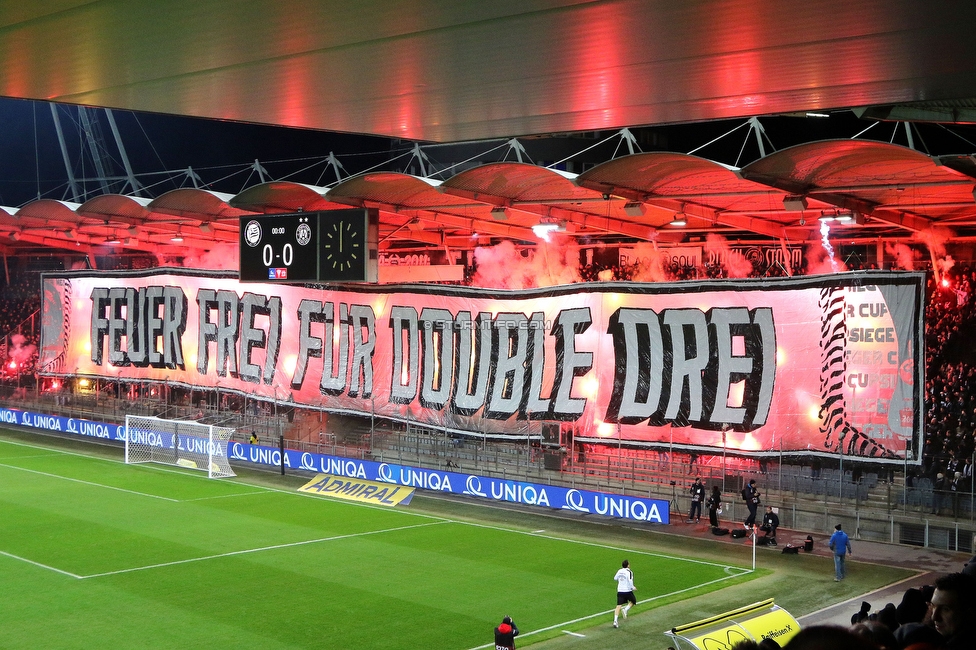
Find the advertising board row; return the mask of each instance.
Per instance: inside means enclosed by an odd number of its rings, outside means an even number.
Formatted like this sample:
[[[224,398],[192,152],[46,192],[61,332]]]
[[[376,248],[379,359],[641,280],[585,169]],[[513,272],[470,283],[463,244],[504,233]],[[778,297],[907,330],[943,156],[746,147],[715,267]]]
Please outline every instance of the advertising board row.
[[[278,448],[235,442],[229,442],[225,451],[231,461],[275,467],[284,465],[285,469],[348,478],[504,502],[577,512],[586,515],[596,515],[657,524],[669,524],[669,501],[547,485],[529,482],[413,467],[405,465],[347,458],[286,449],[283,456]],[[125,442],[126,427],[122,425],[42,414],[0,407],[0,423],[71,434],[119,442]],[[181,434],[178,442],[182,450],[198,453],[205,440]],[[163,448],[172,448],[172,436],[147,436],[140,442]],[[216,447],[214,454],[224,453]]]

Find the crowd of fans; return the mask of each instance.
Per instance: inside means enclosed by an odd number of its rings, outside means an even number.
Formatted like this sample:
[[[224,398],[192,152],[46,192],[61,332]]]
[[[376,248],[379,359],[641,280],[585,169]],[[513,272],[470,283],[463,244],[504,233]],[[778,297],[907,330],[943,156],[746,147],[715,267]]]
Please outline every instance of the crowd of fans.
[[[952,270],[938,281],[930,275],[927,290],[926,317],[926,380],[924,396],[926,407],[923,462],[915,478],[928,478],[936,491],[969,492],[973,485],[973,456],[976,451],[976,367],[969,333],[976,324],[976,300],[970,291],[976,282],[973,269],[967,267]]]
[[[872,604],[866,601],[861,603],[859,610],[851,618],[851,632],[865,642],[864,647],[879,650],[950,650],[976,648],[976,556],[958,572],[941,576],[933,584],[905,590],[898,606],[890,602],[872,612]]]
[[[37,313],[40,307],[39,279],[34,275],[32,278],[26,277],[14,283],[7,284],[0,289],[0,333],[7,335],[18,333],[23,329],[27,329],[25,335],[34,334],[30,330],[29,324],[25,326],[25,322],[30,320],[33,315]]]

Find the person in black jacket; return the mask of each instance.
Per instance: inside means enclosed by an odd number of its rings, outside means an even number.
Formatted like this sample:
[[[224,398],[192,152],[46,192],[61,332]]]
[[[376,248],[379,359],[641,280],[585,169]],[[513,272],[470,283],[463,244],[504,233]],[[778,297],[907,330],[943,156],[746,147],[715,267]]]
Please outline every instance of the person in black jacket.
[[[758,506],[761,502],[760,498],[760,494],[756,486],[756,482],[753,478],[749,483],[742,491],[742,496],[749,511],[749,515],[744,522],[745,528],[752,528],[756,523],[757,510]]]
[[[773,510],[771,506],[767,506],[766,511],[762,520],[761,530],[765,533],[764,538],[775,540],[776,534],[779,524],[779,519],[777,514]]]
[[[712,491],[708,498],[707,504],[710,526],[713,528],[718,528],[719,524],[718,519],[718,511],[721,507],[721,494],[719,486],[715,485],[712,489]]]
[[[515,644],[514,639],[519,633],[517,626],[510,616],[505,616],[499,626],[494,629],[495,647],[496,650],[515,650]]]
[[[702,504],[705,499],[706,492],[701,480],[701,477],[697,477],[694,483],[690,489],[691,497],[691,506],[688,521],[688,523],[698,523],[700,520]]]

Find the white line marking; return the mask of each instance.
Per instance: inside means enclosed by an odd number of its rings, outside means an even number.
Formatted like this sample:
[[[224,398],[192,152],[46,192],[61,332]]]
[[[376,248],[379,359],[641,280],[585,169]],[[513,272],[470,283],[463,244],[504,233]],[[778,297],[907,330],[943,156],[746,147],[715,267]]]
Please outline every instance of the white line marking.
[[[563,630],[563,633],[576,637],[585,638],[584,634],[574,632],[566,630]]]
[[[234,493],[222,495],[218,495],[179,500],[181,503],[185,503],[208,500],[246,496],[261,494],[266,494],[266,491],[255,490],[255,491],[239,493]]]
[[[202,561],[247,554],[338,540],[399,531],[453,522],[445,521],[441,522],[429,522],[373,531],[365,531],[361,532],[303,541],[235,551],[207,556],[174,561],[124,569],[83,576],[74,576],[80,579],[95,578],[153,569]]]
[[[559,628],[598,617],[610,615],[614,610],[609,609],[604,611],[575,619],[559,623],[525,633],[520,633],[520,639],[525,637]],[[676,595],[721,582],[737,576],[724,576],[724,577],[671,592],[638,601],[638,604],[646,603]],[[491,643],[482,645],[469,650],[482,650],[493,647],[495,643]],[[752,571],[744,571],[741,576]]]
[[[51,571],[77,579],[82,579],[82,576],[77,575],[63,570],[34,561],[9,553],[0,550],[0,555],[1,555],[29,564]]]
[[[96,460],[102,460],[115,463],[125,463],[114,459],[104,458],[99,456],[77,452],[73,452],[58,448],[21,442],[5,439],[0,439],[0,444],[7,444],[15,446],[24,447],[49,451],[65,455],[81,457]],[[72,441],[79,442],[77,439]]]
[[[464,523],[473,526],[504,531],[536,537],[558,541],[570,542],[582,545],[611,550],[615,550],[642,555],[698,564],[720,568],[738,570],[748,574],[751,570],[740,567],[702,560],[646,551],[635,550],[593,542],[563,538],[557,536],[540,534],[536,532],[516,530],[494,525],[464,521],[458,523]]]
[[[0,467],[3,467],[67,481],[75,482],[91,486],[118,491],[131,494],[163,500],[179,504],[179,500],[166,497],[127,489],[64,476],[20,467],[6,464],[0,463]]]

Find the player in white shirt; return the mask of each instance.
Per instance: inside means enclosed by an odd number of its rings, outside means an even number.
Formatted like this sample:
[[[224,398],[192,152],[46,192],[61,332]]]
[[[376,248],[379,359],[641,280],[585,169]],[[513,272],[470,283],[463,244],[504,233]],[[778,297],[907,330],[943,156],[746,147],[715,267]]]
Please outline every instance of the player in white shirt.
[[[633,573],[629,566],[629,561],[625,559],[622,563],[622,568],[617,571],[613,578],[618,582],[617,595],[617,603],[614,613],[613,627],[617,628],[619,615],[622,611],[625,619],[629,608],[637,602],[634,593],[636,590],[633,580]]]

